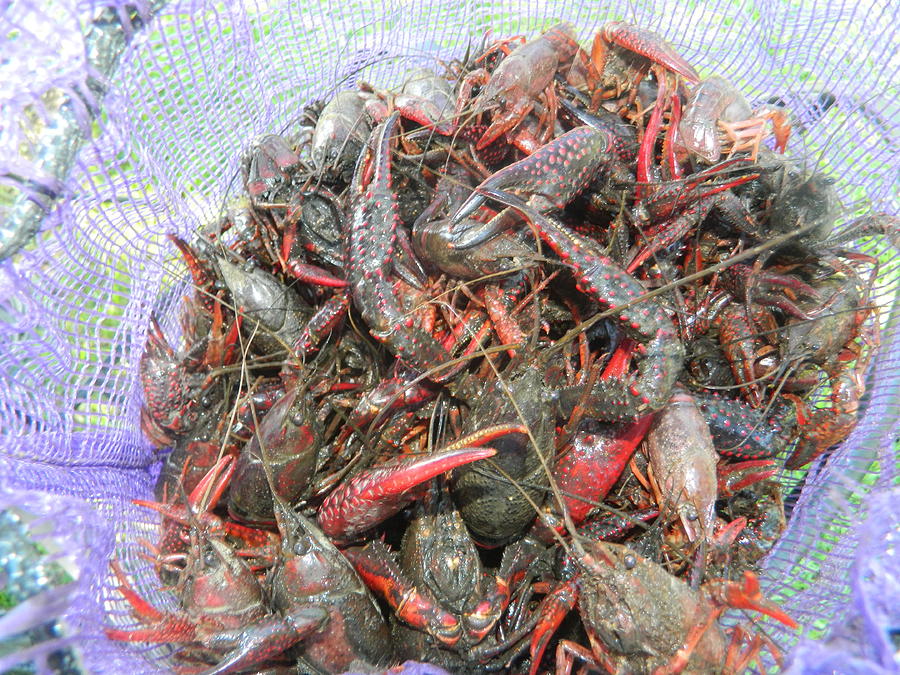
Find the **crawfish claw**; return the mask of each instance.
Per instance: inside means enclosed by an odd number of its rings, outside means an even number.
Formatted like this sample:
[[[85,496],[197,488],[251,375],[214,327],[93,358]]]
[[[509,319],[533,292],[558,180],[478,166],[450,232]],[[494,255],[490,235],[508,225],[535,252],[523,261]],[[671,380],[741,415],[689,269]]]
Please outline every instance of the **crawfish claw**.
[[[328,613],[323,607],[315,605],[304,605],[284,617],[273,617],[247,628],[219,633],[210,639],[210,646],[214,648],[218,646],[231,649],[227,656],[214,667],[205,671],[201,675],[222,675],[226,673],[236,672],[261,663],[289,649],[308,635],[322,627],[328,619]]]
[[[684,77],[689,82],[696,83],[700,81],[699,75],[690,63],[675,51],[673,47],[656,33],[625,22],[614,21],[606,24],[603,29],[602,36],[609,41],[647,58]]]
[[[599,168],[615,157],[609,152],[612,145],[609,132],[587,126],[580,126],[552,140],[527,157],[502,169],[486,179],[478,186],[452,217],[454,226],[473,213],[492,194],[499,191],[525,196],[533,208],[545,213],[555,208],[561,209],[591,183]]]
[[[481,245],[495,238],[506,227],[490,223],[483,223],[475,221],[472,221],[464,227],[460,228],[454,228],[451,232],[451,244],[452,248],[459,250],[471,249]]]
[[[797,628],[798,624],[789,616],[775,605],[766,601],[762,596],[759,584],[758,578],[753,572],[745,571],[743,584],[736,582],[723,582],[716,593],[717,599],[732,607],[758,611],[771,617],[791,628]]]
[[[393,458],[381,465],[362,472],[332,492],[320,508],[318,516],[319,526],[325,534],[337,543],[351,543],[361,534],[402,509],[411,499],[409,493],[420,484],[444,472],[466,463],[493,456],[496,452],[493,448],[453,447],[449,449],[422,457],[401,456]]]
[[[451,226],[455,232],[459,224],[465,219],[477,211],[486,201],[486,197],[479,185],[459,208],[453,216],[451,220]]]
[[[722,498],[732,496],[745,487],[770,478],[778,471],[775,461],[771,459],[760,459],[726,464],[720,463],[717,468],[718,488],[718,497]]]

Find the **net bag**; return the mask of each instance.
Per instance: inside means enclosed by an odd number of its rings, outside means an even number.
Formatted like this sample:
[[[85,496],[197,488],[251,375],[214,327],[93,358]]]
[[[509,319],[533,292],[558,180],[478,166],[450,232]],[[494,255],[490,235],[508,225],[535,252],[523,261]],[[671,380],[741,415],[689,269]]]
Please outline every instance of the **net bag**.
[[[114,550],[144,596],[161,608],[173,606],[148,564],[138,557],[141,538],[153,539],[158,519],[130,500],[151,497],[160,457],[140,431],[141,388],[137,374],[152,312],[164,318],[171,336],[188,278],[167,233],[188,239],[201,225],[214,221],[239,188],[239,159],[256,136],[288,130],[305,103],[351,86],[360,78],[384,87],[397,86],[406,71],[461,56],[490,29],[497,36],[534,35],[561,19],[573,23],[585,43],[606,20],[627,20],[662,34],[705,76],[718,73],[733,82],[754,105],[773,100],[791,112],[794,130],[788,153],[832,177],[850,216],[855,206],[897,215],[900,142],[898,4],[882,0],[858,2],[578,2],[455,1],[326,3],[177,0],[165,4],[13,1],[0,16],[0,106],[4,115],[0,136],[0,246],[7,257],[0,264],[0,506],[35,515],[69,561],[74,581],[51,607],[61,618],[62,633],[89,673],[168,672],[170,648],[109,642],[103,626],[134,624],[108,570]],[[900,608],[896,439],[900,417],[900,341],[895,260],[883,242],[873,250],[883,262],[875,297],[882,327],[881,347],[873,362],[859,424],[842,447],[811,465],[802,490],[792,491],[789,527],[763,564],[762,589],[803,626],[798,634],[765,622],[767,632],[787,654],[788,672],[895,672]]]

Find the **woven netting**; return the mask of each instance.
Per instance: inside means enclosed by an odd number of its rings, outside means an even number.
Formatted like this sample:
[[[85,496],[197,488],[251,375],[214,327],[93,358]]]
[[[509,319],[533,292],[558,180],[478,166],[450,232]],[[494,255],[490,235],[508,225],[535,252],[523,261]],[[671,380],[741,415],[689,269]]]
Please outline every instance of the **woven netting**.
[[[608,19],[626,19],[664,35],[705,76],[719,73],[736,84],[754,105],[776,99],[790,110],[795,124],[788,152],[809,169],[820,169],[833,178],[850,216],[870,207],[897,215],[900,136],[898,30],[900,6],[887,0],[710,2],[462,1],[304,3],[273,0],[234,2],[175,1],[161,7],[115,5],[113,14],[131,21],[127,47],[102,96],[92,95],[83,38],[95,5],[13,3],[0,18],[0,99],[5,119],[0,135],[0,179],[25,178],[27,187],[54,185],[59,195],[29,245],[0,266],[0,506],[20,505],[53,523],[77,570],[78,588],[64,617],[89,672],[141,673],[167,670],[166,649],[109,642],[102,632],[104,625],[134,625],[109,575],[108,558],[115,552],[145,594],[162,608],[173,604],[139,554],[139,538],[155,539],[156,517],[130,500],[151,497],[160,457],[140,431],[142,392],[136,373],[153,311],[173,339],[187,275],[166,233],[190,239],[195,229],[218,218],[238,188],[238,162],[253,138],[264,133],[289,131],[303,105],[362,79],[385,87],[397,85],[407,70],[461,56],[490,29],[497,35],[533,35],[560,19],[573,22],[585,42]],[[897,457],[894,445],[900,411],[900,338],[894,300],[896,265],[886,242],[872,242],[870,251],[883,261],[875,296],[881,311],[882,346],[870,370],[862,420],[841,448],[813,464],[792,510],[787,532],[765,561],[762,585],[804,628],[799,633],[765,624],[797,672],[852,672],[888,671],[894,667],[890,629],[900,625],[897,580]],[[73,110],[89,133],[64,184],[56,185],[37,164],[31,131],[40,125],[55,92],[74,100]]]

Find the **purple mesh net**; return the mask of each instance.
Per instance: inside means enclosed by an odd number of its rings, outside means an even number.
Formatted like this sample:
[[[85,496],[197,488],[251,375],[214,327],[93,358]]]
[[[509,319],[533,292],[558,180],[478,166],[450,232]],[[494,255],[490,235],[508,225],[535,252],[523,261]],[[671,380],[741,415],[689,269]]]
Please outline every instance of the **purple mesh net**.
[[[140,388],[136,374],[151,311],[170,318],[170,334],[187,275],[164,234],[188,236],[199,226],[216,218],[234,192],[238,158],[256,135],[288,129],[305,102],[363,79],[384,86],[397,85],[408,69],[461,55],[490,28],[497,35],[532,34],[558,20],[571,21],[586,41],[605,20],[624,19],[658,31],[705,75],[718,73],[732,80],[756,104],[778,98],[793,114],[795,131],[788,149],[798,160],[831,174],[846,205],[898,213],[899,126],[897,4],[886,0],[804,3],[764,0],[740,2],[584,2],[444,1],[369,3],[228,2],[178,1],[164,5],[17,1],[0,13],[0,109],[0,208],[6,217],[0,247],[27,238],[26,247],[0,264],[0,434],[0,506],[23,505],[50,522],[77,571],[77,587],[63,616],[89,672],[164,672],[167,649],[118,644],[105,639],[102,626],[130,621],[124,602],[112,588],[107,561],[114,550],[143,589],[155,588],[153,573],[138,556],[140,536],[152,538],[155,518],[129,500],[150,496],[159,461],[139,430]],[[800,634],[766,623],[775,642],[792,654],[790,672],[889,672],[897,667],[890,631],[900,626],[895,540],[900,503],[895,440],[900,413],[900,334],[895,296],[897,264],[883,246],[873,245],[884,262],[875,295],[881,310],[882,345],[870,373],[864,416],[844,447],[811,468],[783,538],[766,560],[763,589],[804,625]],[[47,212],[36,235],[17,219],[22,200]],[[105,22],[119,26],[123,55],[93,33]],[[47,146],[69,142],[72,161],[48,161]],[[66,124],[88,133],[83,145],[60,132]],[[165,608],[171,597],[148,590],[150,600]]]

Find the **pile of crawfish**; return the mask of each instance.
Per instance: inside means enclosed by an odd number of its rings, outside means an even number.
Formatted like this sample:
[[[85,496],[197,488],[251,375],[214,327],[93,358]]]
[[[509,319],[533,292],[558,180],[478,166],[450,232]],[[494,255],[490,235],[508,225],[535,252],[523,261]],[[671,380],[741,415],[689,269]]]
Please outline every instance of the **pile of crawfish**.
[[[120,559],[111,563],[119,589],[141,626],[107,629],[115,640],[176,644],[176,670],[202,673],[381,671],[409,659],[461,672],[568,672],[573,667],[612,673],[740,672],[765,649],[780,658],[761,626],[722,627],[717,620],[728,607],[762,613],[792,628],[796,622],[761,595],[755,567],[785,527],[784,499],[776,473],[805,466],[845,439],[855,423],[867,365],[877,346],[877,318],[869,297],[878,262],[841,245],[896,226],[888,215],[869,215],[837,228],[842,209],[831,180],[784,157],[789,117],[778,107],[752,108],[735,88],[719,76],[704,79],[660,37],[630,24],[610,23],[582,50],[570,25],[557,25],[533,40],[501,40],[438,73],[417,70],[394,92],[363,84],[308,107],[292,134],[256,140],[243,164],[243,200],[189,243],[172,236],[193,280],[180,322],[184,348],[173,348],[154,318],[141,364],[143,433],[159,448],[169,448],[154,501],[137,502],[163,514],[159,541],[143,543],[161,581],[178,599],[178,610],[159,611],[137,592]]]

